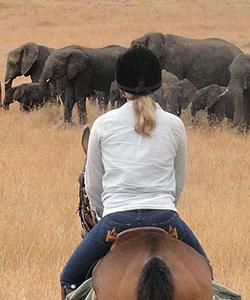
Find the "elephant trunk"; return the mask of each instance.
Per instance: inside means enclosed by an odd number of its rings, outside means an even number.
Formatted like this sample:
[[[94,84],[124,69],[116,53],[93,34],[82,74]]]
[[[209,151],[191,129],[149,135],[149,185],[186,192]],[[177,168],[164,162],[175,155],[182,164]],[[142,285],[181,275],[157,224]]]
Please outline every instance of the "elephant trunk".
[[[47,70],[44,70],[40,76],[39,81],[38,80],[40,95],[47,95],[49,92],[51,88],[50,83],[52,79],[52,72],[50,72],[46,69]]]
[[[195,119],[197,110],[196,110],[194,105],[193,104],[192,102],[191,109],[191,113],[192,119]]]
[[[48,85],[51,80],[51,76],[50,78],[47,74],[42,74],[39,79],[39,84],[42,85]]]
[[[13,79],[8,79],[6,80],[5,78],[5,94],[12,86]]]
[[[50,83],[48,82],[40,82],[40,80],[38,84],[39,86],[39,93],[40,97],[45,99],[49,99],[52,93],[52,89]]]
[[[192,100],[191,109],[191,114],[192,118],[195,118],[196,116],[197,111],[204,109],[205,109],[207,103],[206,99],[202,99],[200,95],[199,98],[196,98]]]
[[[205,109],[207,105],[207,99],[209,87],[205,87],[205,88],[200,89],[196,91],[191,101],[191,115],[193,119],[195,118],[197,111]]]
[[[231,79],[228,87],[231,92],[233,96],[234,102],[234,109],[233,126],[238,126],[240,127],[244,125],[244,102],[243,89],[241,86],[238,78],[234,78],[232,77]]]
[[[167,105],[166,101],[167,102],[165,97],[164,96],[164,89],[165,88],[161,87],[159,89],[153,92],[152,96],[153,100],[159,104],[163,110],[167,110]]]
[[[8,89],[12,87],[12,83],[13,81],[16,77],[21,75],[21,73],[18,62],[15,63],[15,67],[13,67],[7,62],[6,70],[5,75],[5,93],[6,93]]]
[[[42,72],[39,79],[39,83],[42,85],[46,85],[47,84],[52,80],[53,76],[53,70],[52,68],[48,63],[47,61],[45,64]]]
[[[3,107],[6,111],[7,110],[9,109],[9,105],[15,101],[13,99],[14,89],[11,87],[6,91],[4,100],[3,101]]]

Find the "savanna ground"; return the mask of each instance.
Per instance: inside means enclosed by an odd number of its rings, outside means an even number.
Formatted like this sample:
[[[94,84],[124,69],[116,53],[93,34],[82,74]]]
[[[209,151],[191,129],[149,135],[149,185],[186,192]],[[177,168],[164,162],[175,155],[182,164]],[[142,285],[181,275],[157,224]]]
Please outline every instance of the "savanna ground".
[[[80,173],[84,156],[80,144],[82,129],[78,126],[69,127],[61,124],[62,109],[50,107],[37,112],[26,114],[19,111],[18,107],[15,103],[8,112],[0,110],[0,209],[0,299],[59,299],[59,273],[73,248],[80,239],[80,225],[76,212],[78,201],[78,187],[77,178]],[[0,4],[0,78],[3,83],[7,51],[29,41],[58,48],[71,44],[78,44],[91,47],[99,47],[109,44],[120,44],[128,46],[131,40],[150,31],[157,31],[182,35],[195,38],[220,37],[236,44],[247,52],[250,39],[249,17],[250,9],[250,1],[166,1],[134,1],[84,0],[80,1],[2,0]],[[240,292],[245,300],[250,299],[250,241],[249,237],[250,227],[250,137],[237,135],[229,129],[213,130],[206,128],[195,129],[187,126],[188,140],[188,178],[179,208],[181,214],[198,236],[208,253],[214,268],[215,278],[222,283]],[[89,118],[91,122],[98,114],[98,110],[88,104]],[[15,84],[28,80],[20,77]]]

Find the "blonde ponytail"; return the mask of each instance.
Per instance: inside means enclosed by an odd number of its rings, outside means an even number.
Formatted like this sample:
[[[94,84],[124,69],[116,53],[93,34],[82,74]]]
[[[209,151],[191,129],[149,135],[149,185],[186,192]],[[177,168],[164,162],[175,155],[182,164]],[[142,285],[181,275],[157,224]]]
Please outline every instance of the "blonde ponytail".
[[[147,96],[141,96],[134,100],[133,99],[133,104],[134,110],[136,117],[135,131],[140,134],[144,136],[149,137],[151,136],[152,132],[156,125],[155,108],[155,103],[149,95],[145,95]]]

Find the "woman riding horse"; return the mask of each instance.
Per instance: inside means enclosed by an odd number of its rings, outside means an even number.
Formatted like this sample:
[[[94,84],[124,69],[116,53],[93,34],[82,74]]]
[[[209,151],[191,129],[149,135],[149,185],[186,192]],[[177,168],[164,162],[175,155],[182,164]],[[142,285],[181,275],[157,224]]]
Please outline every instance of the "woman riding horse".
[[[118,233],[130,228],[143,227],[159,227],[168,232],[173,229],[177,231],[178,239],[186,243],[206,258],[206,255],[198,240],[184,221],[180,218],[176,206],[183,188],[186,174],[186,135],[183,123],[177,116],[163,111],[159,105],[152,100],[151,94],[161,87],[162,81],[160,64],[156,56],[149,50],[141,47],[128,49],[118,60],[116,70],[116,80],[123,96],[128,100],[121,108],[110,111],[97,118],[94,123],[90,134],[87,163],[85,173],[85,181],[87,194],[90,200],[92,209],[96,212],[100,220],[80,243],[73,253],[65,266],[61,275],[62,299],[71,291],[78,287],[88,276],[92,266],[109,252],[113,242],[106,239],[107,233],[114,230]]]

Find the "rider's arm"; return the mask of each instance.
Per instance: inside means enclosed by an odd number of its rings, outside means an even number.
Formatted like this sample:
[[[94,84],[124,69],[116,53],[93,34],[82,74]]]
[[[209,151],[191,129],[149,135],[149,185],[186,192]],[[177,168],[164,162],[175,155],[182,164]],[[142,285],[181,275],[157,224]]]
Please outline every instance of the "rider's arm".
[[[88,147],[87,158],[87,162],[85,172],[85,185],[86,191],[90,201],[91,207],[96,212],[99,217],[101,217],[103,213],[103,205],[101,197],[103,190],[102,182],[102,178],[104,174],[104,169],[102,161],[101,151],[100,138],[100,133],[97,125],[95,121],[91,130]]]
[[[187,145],[185,128],[183,123],[180,119],[179,121],[179,125],[177,129],[178,131],[178,140],[179,140],[178,144],[178,148],[174,162],[175,173],[176,183],[176,188],[175,203],[176,205],[178,201],[181,193],[184,187],[185,180],[186,174],[186,161]]]

